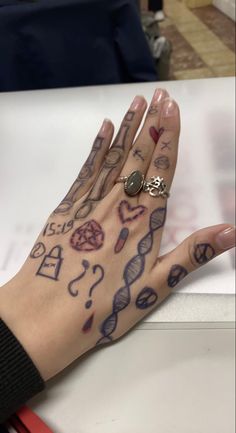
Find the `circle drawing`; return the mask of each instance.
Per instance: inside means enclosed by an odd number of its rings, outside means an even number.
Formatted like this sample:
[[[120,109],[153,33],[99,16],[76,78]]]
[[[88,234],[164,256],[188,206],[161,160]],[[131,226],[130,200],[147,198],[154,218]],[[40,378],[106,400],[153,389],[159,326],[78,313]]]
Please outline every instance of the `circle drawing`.
[[[35,244],[30,253],[30,257],[35,259],[41,257],[44,253],[45,255],[46,249],[43,243],[41,242],[39,242]]]
[[[155,304],[158,298],[157,294],[152,288],[146,287],[143,289],[142,289],[138,296],[136,300],[136,307],[140,309],[145,309],[150,307]]]

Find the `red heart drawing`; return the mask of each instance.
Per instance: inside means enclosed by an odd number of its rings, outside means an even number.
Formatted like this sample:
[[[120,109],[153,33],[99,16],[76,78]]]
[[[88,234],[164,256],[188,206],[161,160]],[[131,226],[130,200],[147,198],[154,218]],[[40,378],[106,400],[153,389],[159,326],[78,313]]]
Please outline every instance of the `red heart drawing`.
[[[164,128],[160,128],[158,131],[153,125],[152,127],[150,127],[149,131],[150,135],[154,141],[156,145],[163,132],[164,132]]]
[[[146,208],[146,207],[141,205],[133,207],[125,200],[122,200],[120,204],[118,210],[119,216],[122,223],[130,222],[134,220],[140,216],[145,212]]]

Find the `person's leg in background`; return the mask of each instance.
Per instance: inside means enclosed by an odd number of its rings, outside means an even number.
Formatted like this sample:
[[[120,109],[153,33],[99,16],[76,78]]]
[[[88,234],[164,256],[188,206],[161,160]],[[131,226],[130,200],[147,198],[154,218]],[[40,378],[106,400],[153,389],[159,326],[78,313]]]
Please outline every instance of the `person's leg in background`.
[[[140,13],[140,0],[136,0],[136,4],[138,8],[138,9]]]
[[[148,8],[149,10],[154,12],[155,14],[155,18],[157,21],[161,21],[165,19],[165,16],[163,10],[163,1],[165,0],[149,0],[148,4]]]

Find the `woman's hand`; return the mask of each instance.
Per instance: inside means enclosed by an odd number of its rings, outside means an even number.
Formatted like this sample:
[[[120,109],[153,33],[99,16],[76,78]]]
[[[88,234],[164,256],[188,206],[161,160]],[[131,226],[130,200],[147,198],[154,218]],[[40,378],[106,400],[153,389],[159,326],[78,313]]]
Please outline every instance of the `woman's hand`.
[[[96,138],[88,158],[67,195],[49,218],[20,272],[0,290],[0,315],[25,348],[39,370],[44,380],[48,380],[94,346],[117,339],[164,300],[182,279],[191,272],[231,247],[235,244],[235,231],[227,223],[200,230],[192,235],[174,250],[159,258],[159,251],[166,215],[166,196],[152,196],[162,188],[153,186],[131,196],[138,183],[137,175],[133,183],[129,181],[128,190],[124,192],[124,182],[117,182],[120,176],[128,176],[138,169],[148,181],[153,175],[163,178],[169,192],[176,165],[180,127],[179,108],[165,90],[156,90],[139,135],[135,137],[147,106],[143,97],[136,97],[124,118],[116,138],[111,145],[114,128],[112,123],[106,120]]]

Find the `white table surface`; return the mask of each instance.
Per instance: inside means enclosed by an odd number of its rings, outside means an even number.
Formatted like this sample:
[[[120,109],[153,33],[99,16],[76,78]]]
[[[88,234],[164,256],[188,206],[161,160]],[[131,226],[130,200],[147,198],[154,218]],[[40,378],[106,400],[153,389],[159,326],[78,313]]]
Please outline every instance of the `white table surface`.
[[[135,330],[118,343],[92,354],[85,360],[79,361],[51,381],[47,391],[32,400],[31,405],[57,433],[204,433],[234,433],[234,317],[233,274],[229,268],[233,257],[225,255],[203,268],[188,280],[188,285],[194,289],[188,291],[185,281],[175,294]],[[0,184],[1,216],[0,235],[3,249],[8,248],[9,253],[0,271],[0,284],[7,280],[18,269],[46,218],[66,192],[87,154],[87,147],[91,144],[104,117],[111,117],[117,128],[128,105],[136,94],[143,94],[149,101],[157,84],[149,83],[118,86],[108,86],[0,94]],[[191,160],[191,149],[197,146],[202,157],[201,177],[207,170],[203,150],[223,146],[229,150],[227,161],[231,164],[230,169],[218,171],[220,179],[226,182],[232,182],[229,172],[232,168],[234,133],[234,78],[229,78],[211,79],[160,83],[180,104],[182,118],[181,153],[189,147]],[[210,190],[209,196],[211,200],[198,217],[201,225],[206,226],[224,221],[216,205],[216,195]],[[220,294],[221,286],[215,294],[201,294],[201,286],[206,279],[210,282],[223,277],[228,294]],[[16,227],[10,237],[13,213],[22,222],[27,214],[27,222],[16,229],[21,232],[13,254],[11,249]],[[6,266],[10,256],[14,258],[13,266]],[[178,241],[187,234],[182,231]],[[173,186],[172,195],[176,192]]]

